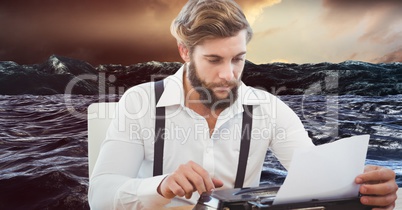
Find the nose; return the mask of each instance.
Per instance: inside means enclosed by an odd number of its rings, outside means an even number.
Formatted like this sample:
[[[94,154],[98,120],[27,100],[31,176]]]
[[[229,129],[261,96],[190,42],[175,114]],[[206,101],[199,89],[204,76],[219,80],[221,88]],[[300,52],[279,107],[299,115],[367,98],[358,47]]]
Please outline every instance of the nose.
[[[226,81],[230,81],[234,79],[234,66],[230,63],[226,63],[228,64],[223,65],[221,71],[220,69],[219,76],[220,78],[225,80]]]

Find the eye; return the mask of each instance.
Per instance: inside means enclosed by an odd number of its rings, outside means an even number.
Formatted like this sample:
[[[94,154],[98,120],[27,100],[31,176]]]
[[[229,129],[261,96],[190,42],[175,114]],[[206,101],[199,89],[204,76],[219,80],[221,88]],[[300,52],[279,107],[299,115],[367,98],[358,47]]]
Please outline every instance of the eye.
[[[232,60],[235,62],[241,62],[245,59],[241,57],[237,57]]]
[[[208,62],[215,64],[220,62],[220,60],[218,59],[212,59],[207,61],[210,61]]]

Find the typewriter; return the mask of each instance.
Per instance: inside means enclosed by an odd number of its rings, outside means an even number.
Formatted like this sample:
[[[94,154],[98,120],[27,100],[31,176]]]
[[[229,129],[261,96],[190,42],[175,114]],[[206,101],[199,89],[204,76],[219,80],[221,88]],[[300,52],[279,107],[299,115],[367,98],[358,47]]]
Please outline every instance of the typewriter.
[[[280,186],[270,186],[268,187],[242,188],[218,190],[208,193],[203,193],[199,199],[193,210],[267,210],[342,210],[367,210],[373,208],[371,207],[362,205],[360,202],[359,197],[331,200],[313,200],[306,202],[272,205]]]

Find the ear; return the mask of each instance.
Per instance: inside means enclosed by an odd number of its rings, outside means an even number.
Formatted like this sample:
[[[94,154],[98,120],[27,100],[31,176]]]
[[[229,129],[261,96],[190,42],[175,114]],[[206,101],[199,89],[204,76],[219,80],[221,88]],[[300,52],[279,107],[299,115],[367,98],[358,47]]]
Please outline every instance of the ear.
[[[190,57],[188,48],[183,44],[182,43],[178,43],[178,49],[181,57],[185,62],[189,62],[190,61]]]

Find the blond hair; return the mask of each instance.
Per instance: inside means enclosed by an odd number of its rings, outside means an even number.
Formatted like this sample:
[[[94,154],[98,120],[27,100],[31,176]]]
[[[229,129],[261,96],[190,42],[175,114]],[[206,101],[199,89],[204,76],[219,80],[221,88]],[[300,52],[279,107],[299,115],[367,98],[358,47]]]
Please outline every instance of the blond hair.
[[[234,36],[240,31],[245,29],[247,32],[247,42],[250,41],[253,33],[251,28],[246,18],[239,5],[232,0],[189,0],[171,24],[171,33],[176,39],[178,43],[182,44],[188,48],[191,53],[195,46],[202,43],[204,40],[214,38],[222,38]]]

